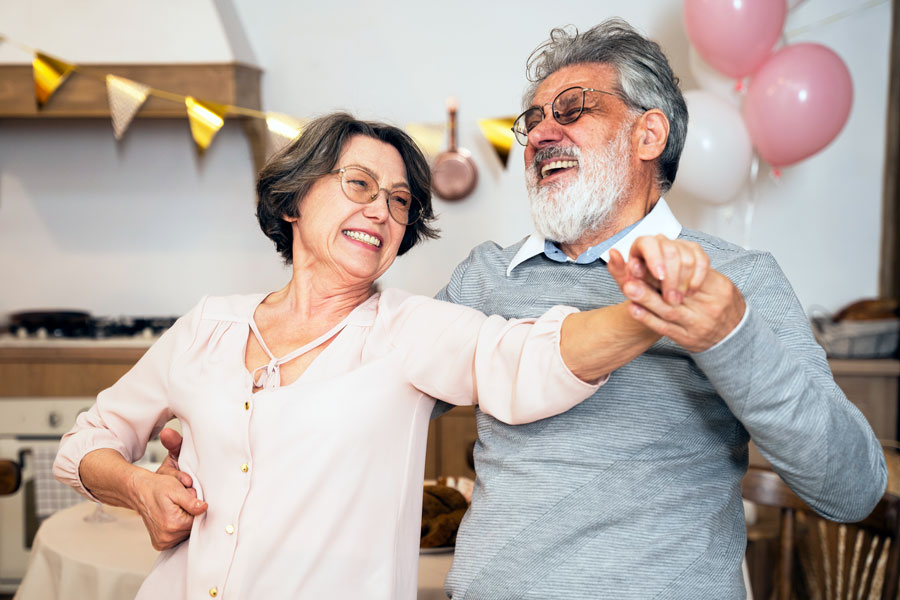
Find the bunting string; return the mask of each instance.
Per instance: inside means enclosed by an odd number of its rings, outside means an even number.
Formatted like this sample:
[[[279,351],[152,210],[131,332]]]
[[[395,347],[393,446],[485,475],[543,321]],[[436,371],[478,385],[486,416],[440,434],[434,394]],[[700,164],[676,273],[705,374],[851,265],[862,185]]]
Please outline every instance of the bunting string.
[[[228,116],[240,116],[264,120],[268,131],[270,152],[279,149],[297,137],[309,119],[216,102],[155,88],[147,84],[109,73],[101,74],[90,69],[82,70],[78,65],[23,44],[0,33],[0,43],[13,45],[32,56],[35,100],[38,110],[42,110],[73,73],[95,80],[106,86],[110,115],[115,139],[120,141],[150,96],[184,105],[193,140],[199,152],[203,153],[209,147]],[[510,130],[514,117],[478,120],[481,130],[505,168],[513,138]],[[446,125],[431,123],[409,123],[404,127],[430,160],[437,156],[446,133]]]

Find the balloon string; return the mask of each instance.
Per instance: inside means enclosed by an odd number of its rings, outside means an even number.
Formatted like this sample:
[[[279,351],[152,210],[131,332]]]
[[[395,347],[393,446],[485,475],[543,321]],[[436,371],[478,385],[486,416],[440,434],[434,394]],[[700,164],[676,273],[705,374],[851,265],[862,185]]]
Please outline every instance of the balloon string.
[[[840,12],[808,25],[796,28],[783,33],[782,37],[787,39],[799,34],[824,25],[830,24],[843,19],[856,13],[860,12],[887,2],[889,0],[871,0],[862,5]]]
[[[758,153],[754,152],[750,168],[749,191],[747,198],[744,222],[744,241],[743,245],[745,249],[750,249],[750,244],[751,232],[757,192],[757,184],[759,169],[759,157]]]

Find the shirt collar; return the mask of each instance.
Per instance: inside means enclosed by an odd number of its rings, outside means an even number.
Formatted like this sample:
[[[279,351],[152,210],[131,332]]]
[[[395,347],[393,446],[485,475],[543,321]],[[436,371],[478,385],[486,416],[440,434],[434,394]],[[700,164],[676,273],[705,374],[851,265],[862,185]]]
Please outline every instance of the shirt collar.
[[[627,261],[632,243],[641,236],[662,234],[670,239],[676,239],[681,232],[682,227],[671,211],[664,198],[660,198],[652,210],[625,235],[610,248],[604,251],[599,258],[605,262],[609,261],[609,253],[612,248],[617,249]],[[511,261],[507,269],[507,277],[520,264],[544,252],[546,239],[535,231],[526,239]]]

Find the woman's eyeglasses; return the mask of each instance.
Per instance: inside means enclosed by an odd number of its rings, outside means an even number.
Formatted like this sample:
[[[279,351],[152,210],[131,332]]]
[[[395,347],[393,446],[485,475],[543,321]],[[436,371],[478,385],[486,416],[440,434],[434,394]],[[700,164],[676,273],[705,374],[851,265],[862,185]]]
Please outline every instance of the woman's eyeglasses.
[[[377,199],[381,191],[385,191],[388,210],[391,217],[398,223],[405,226],[415,223],[420,215],[418,204],[413,198],[410,191],[402,188],[393,190],[380,188],[374,177],[366,171],[357,167],[348,167],[334,170],[329,173],[339,173],[341,177],[341,187],[346,197],[357,204],[369,204]]]

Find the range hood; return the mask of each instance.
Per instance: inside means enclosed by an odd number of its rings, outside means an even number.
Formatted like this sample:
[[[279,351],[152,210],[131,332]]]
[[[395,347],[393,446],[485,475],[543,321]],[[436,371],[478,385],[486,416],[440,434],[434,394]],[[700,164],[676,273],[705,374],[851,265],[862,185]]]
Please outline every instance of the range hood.
[[[261,72],[230,0],[188,0],[181,2],[160,2],[156,0],[92,0],[86,3],[51,0],[32,0],[25,2],[0,2],[0,33],[50,55],[78,65],[79,71],[72,74],[40,111],[35,104],[31,54],[9,42],[0,42],[0,118],[33,119],[58,118],[110,118],[106,86],[92,76],[118,75],[161,90],[217,103],[261,110],[260,84]],[[136,118],[186,118],[185,105],[151,95]],[[261,166],[266,152],[266,126],[261,119],[228,116],[240,120],[248,136],[256,166]]]

